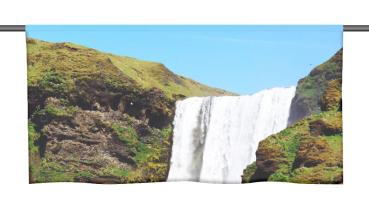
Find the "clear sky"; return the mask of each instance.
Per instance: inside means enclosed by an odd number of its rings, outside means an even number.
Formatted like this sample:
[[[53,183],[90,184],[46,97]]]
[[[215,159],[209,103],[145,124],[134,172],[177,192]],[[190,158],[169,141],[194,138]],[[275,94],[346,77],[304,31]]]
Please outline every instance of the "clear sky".
[[[103,51],[150,61],[160,62],[164,64],[175,73],[191,78],[207,85],[220,88],[240,94],[250,94],[267,88],[278,87],[284,87],[296,85],[298,80],[308,74],[312,68],[325,61],[342,47],[342,26],[195,26],[67,26],[33,26],[27,26],[27,36],[51,42],[72,42]]]

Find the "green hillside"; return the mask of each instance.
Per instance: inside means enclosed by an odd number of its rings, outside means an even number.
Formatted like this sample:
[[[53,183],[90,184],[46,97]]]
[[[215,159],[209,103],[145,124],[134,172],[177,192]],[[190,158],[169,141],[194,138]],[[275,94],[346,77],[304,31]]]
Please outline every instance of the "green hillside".
[[[175,109],[175,100],[191,96],[228,95],[233,94],[219,89],[211,88],[173,73],[162,64],[113,55],[70,43],[53,43],[32,39],[27,39],[28,81],[29,161],[30,183],[47,182],[64,182],[119,183],[165,181],[168,173],[172,134],[172,125]]]
[[[172,72],[161,63],[145,61],[129,57],[120,56],[102,52],[96,50],[71,43],[52,43],[34,39],[28,39],[27,44],[29,68],[28,69],[29,82],[34,83],[38,81],[44,73],[52,71],[78,76],[101,73],[118,76],[127,83],[134,81],[140,87],[146,89],[157,88],[164,92],[167,97],[172,98],[183,96],[206,96],[235,95],[222,89],[212,88],[185,77],[177,75]]]
[[[115,66],[116,66],[129,77],[145,88],[151,88],[155,87],[161,89],[168,96],[184,95],[187,96],[207,96],[230,95],[235,95],[232,93],[228,92],[224,90],[213,88],[207,86],[185,77],[177,75],[173,73],[161,63],[152,62],[144,61],[129,57],[125,57],[113,55],[109,55],[109,57],[112,61]]]

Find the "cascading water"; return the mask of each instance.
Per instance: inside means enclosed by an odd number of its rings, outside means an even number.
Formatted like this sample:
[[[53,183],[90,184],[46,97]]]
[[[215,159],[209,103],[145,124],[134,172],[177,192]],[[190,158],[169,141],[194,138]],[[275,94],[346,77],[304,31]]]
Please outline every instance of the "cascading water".
[[[240,183],[243,170],[256,159],[255,153],[259,142],[268,136],[278,132],[287,127],[290,105],[295,93],[295,87],[288,88],[275,88],[262,91],[252,95],[240,96],[210,97],[191,97],[176,103],[176,109],[174,121],[173,144],[170,168],[167,181],[195,181],[221,183]]]

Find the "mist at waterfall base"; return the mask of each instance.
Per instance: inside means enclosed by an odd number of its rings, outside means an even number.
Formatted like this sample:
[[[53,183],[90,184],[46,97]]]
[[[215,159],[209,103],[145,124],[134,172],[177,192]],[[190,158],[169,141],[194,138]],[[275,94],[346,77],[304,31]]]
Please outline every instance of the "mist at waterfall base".
[[[255,153],[259,142],[269,136],[282,130],[287,127],[290,105],[295,93],[295,87],[288,88],[275,88],[262,91],[252,95],[238,96],[210,97],[193,97],[177,102],[174,121],[173,142],[170,168],[167,181],[194,181],[216,183],[241,183],[241,176],[244,169],[256,159]]]

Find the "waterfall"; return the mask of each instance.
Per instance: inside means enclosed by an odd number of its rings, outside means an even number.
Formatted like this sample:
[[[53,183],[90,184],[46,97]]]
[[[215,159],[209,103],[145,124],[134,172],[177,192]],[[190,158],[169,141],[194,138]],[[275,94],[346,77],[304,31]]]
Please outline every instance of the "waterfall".
[[[243,170],[256,159],[255,153],[259,142],[270,135],[278,132],[287,127],[290,105],[295,93],[295,87],[288,88],[275,88],[262,91],[252,95],[238,96],[212,97],[193,97],[183,100],[177,101],[174,122],[172,155],[168,177],[167,181],[195,181],[219,183],[240,183]]]

